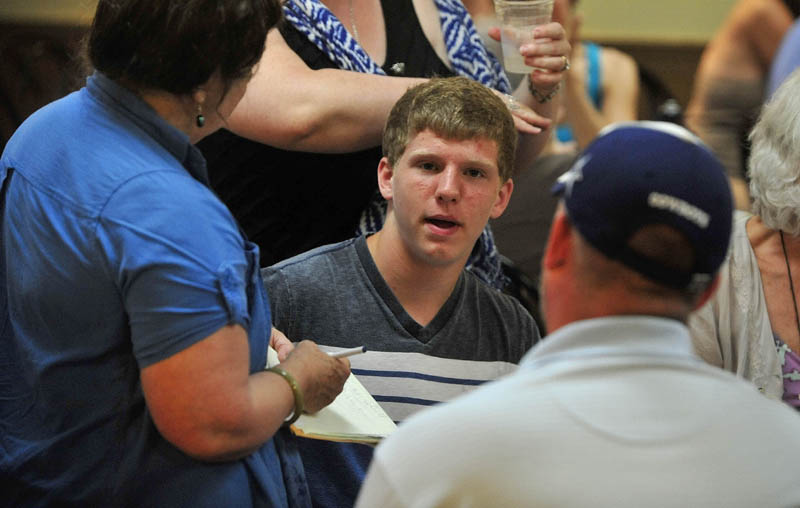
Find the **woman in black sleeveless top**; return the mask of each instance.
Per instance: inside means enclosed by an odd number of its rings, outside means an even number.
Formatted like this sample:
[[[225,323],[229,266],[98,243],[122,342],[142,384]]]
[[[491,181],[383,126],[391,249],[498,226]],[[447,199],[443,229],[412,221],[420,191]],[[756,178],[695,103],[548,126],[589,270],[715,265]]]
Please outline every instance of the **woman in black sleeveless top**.
[[[360,218],[377,189],[376,168],[381,156],[380,139],[384,120],[395,100],[409,87],[430,77],[454,75],[443,38],[437,7],[433,0],[355,0],[324,2],[346,31],[327,37],[351,36],[389,76],[339,71],[340,65],[287,20],[267,37],[267,48],[260,64],[266,71],[256,74],[243,101],[231,119],[230,130],[222,130],[199,145],[207,159],[212,186],[235,215],[249,238],[260,246],[263,267],[317,246],[350,238],[356,235]],[[549,126],[551,103],[537,104],[539,115],[527,110],[528,132],[539,130],[529,125]],[[568,44],[555,36],[557,51],[568,51]],[[338,111],[305,110],[315,103]],[[551,79],[557,83],[561,72],[553,72]],[[318,2],[289,0],[306,5]],[[288,70],[283,74],[275,71],[280,66]],[[383,18],[383,27],[374,23]],[[558,68],[561,56],[553,63]]]

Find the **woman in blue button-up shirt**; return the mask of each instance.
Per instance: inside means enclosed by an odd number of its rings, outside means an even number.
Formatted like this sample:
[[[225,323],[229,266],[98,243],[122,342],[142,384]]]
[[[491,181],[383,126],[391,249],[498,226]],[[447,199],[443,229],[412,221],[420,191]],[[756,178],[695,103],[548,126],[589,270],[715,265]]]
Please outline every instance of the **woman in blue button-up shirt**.
[[[3,502],[16,505],[288,506],[306,503],[302,471],[289,443],[276,434],[286,417],[305,409],[315,411],[334,399],[349,372],[347,361],[329,358],[309,342],[293,345],[271,326],[269,307],[258,273],[258,249],[244,238],[227,209],[208,188],[204,158],[192,144],[222,126],[241,97],[263,49],[267,30],[281,18],[278,0],[100,0],[88,42],[89,56],[96,70],[84,88],[32,114],[9,141],[0,162],[0,221],[0,480]],[[278,350],[283,375],[263,370],[269,343]]]

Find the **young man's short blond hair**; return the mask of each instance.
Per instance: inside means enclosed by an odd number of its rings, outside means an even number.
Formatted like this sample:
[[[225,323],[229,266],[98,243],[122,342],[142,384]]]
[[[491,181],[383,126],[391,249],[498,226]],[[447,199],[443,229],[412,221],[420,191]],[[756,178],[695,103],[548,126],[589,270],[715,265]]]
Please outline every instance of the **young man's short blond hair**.
[[[501,183],[507,180],[512,176],[517,139],[517,134],[511,114],[501,99],[486,87],[472,80],[463,77],[435,78],[409,89],[397,102],[390,113],[383,134],[383,154],[393,167],[403,154],[410,139],[424,130],[430,130],[438,136],[448,139],[463,140],[477,138],[485,138],[495,142],[498,150],[497,162]]]

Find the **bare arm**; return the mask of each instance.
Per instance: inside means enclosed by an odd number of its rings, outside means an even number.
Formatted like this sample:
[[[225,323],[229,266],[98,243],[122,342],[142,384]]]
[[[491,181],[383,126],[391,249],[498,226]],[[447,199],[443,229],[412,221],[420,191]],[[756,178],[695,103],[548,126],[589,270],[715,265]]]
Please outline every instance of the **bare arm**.
[[[558,107],[562,92],[556,92],[551,99],[543,102],[534,97],[529,90],[528,81],[539,92],[540,96],[548,96],[559,87],[564,75],[564,57],[568,57],[571,48],[563,28],[559,23],[553,22],[535,28],[534,42],[519,49],[525,57],[526,65],[536,68],[519,86],[514,92],[514,97],[519,101],[529,106],[544,121],[536,124],[543,129],[539,134],[521,130],[516,157],[516,168],[519,170],[530,167],[549,141],[551,135],[554,117]],[[499,39],[499,30],[495,28],[489,32],[493,38]]]
[[[334,69],[311,70],[288,46],[278,30],[274,29],[268,33],[266,48],[255,75],[250,82],[246,93],[229,120],[228,128],[241,136],[284,149],[325,153],[345,153],[380,145],[384,123],[394,103],[411,86],[425,81],[425,78],[409,78],[382,76]],[[534,110],[514,111],[515,123],[520,133],[537,133],[549,125],[550,106],[536,103]],[[526,90],[516,95],[526,104],[534,102]],[[543,36],[558,35],[558,29],[550,28]],[[535,136],[535,145],[544,145],[537,141],[545,136]]]
[[[495,14],[494,5],[492,0],[462,0],[463,4],[469,13],[473,20],[483,16],[494,18]]]
[[[603,70],[603,104],[600,111],[594,106],[585,88],[585,68],[572,69],[568,74],[565,96],[566,104],[566,120],[571,126],[579,149],[585,148],[596,136],[603,127],[615,122],[636,120],[638,116],[638,104],[640,84],[637,65],[630,56],[611,48],[602,48]]]
[[[276,28],[268,33],[266,48],[255,75],[250,82],[246,93],[229,120],[229,128],[241,136],[284,149],[329,153],[345,153],[380,145],[383,126],[394,103],[409,87],[426,80],[418,78],[388,77],[334,69],[311,70],[288,46]]]
[[[768,2],[762,2],[760,6],[754,9],[750,22],[742,27],[742,33],[751,40],[754,52],[765,73],[767,72],[784,36],[791,26],[794,20],[791,13],[784,3],[778,0],[773,0]]]
[[[696,110],[702,112],[704,93],[698,93],[698,85],[713,86],[707,82],[719,76],[735,79],[762,79],[767,72],[783,36],[791,25],[793,20],[790,12],[781,0],[739,0],[734,6],[703,51],[697,70],[692,98],[687,109],[687,119],[689,111]]]
[[[294,408],[293,394],[287,382],[278,375],[265,371],[249,374],[249,349],[246,332],[240,325],[229,325],[169,358],[142,369],[141,376],[145,399],[156,426],[165,438],[190,456],[203,460],[232,460],[252,453],[274,434]],[[309,412],[314,412],[331,402],[340,391],[349,373],[349,362],[331,358],[309,341],[302,341],[280,365],[295,378],[300,386]]]

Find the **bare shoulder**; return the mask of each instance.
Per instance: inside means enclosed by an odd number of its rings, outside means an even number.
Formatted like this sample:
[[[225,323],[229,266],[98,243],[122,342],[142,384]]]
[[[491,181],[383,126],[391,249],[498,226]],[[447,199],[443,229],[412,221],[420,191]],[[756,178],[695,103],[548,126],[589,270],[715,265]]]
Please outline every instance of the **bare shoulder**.
[[[635,71],[638,69],[638,65],[632,56],[616,48],[603,46],[602,49],[602,59],[606,69],[614,69],[614,73],[620,70],[625,71]]]
[[[626,92],[636,88],[639,81],[639,69],[636,60],[630,55],[618,49],[611,47],[603,47],[601,55],[604,70],[603,75],[604,86],[617,86]]]
[[[741,0],[735,7],[731,15],[729,25],[729,33],[726,40],[732,44],[739,44],[751,52],[753,59],[760,67],[762,71],[767,68],[779,46],[783,36],[794,21],[790,9],[780,0]]]
[[[750,37],[759,35],[769,30],[784,30],[786,25],[790,24],[792,19],[791,13],[781,0],[740,0],[733,8],[725,23],[732,32]]]

